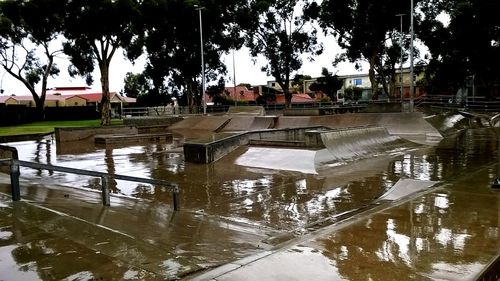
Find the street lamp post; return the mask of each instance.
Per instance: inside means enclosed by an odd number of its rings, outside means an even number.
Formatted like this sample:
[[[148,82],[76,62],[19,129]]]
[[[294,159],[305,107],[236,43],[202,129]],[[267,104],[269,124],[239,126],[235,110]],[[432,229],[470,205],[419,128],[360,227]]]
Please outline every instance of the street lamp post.
[[[403,16],[407,15],[402,13],[400,14],[395,15],[399,17],[400,17],[400,50],[401,48],[400,55],[400,97],[402,109],[403,111],[403,90],[404,92],[403,85],[403,54],[404,56],[403,47]]]
[[[202,13],[201,12],[204,8],[197,5],[193,5],[199,13],[200,33],[200,38],[201,62],[201,66],[202,86],[202,90],[203,110],[203,114],[206,115],[206,106],[205,85],[205,71],[204,58],[203,37],[202,17]]]
[[[411,0],[411,12],[410,33],[410,100],[409,111],[413,113],[414,107],[414,55],[414,4],[413,0]]]
[[[234,86],[233,84],[234,90],[235,106],[239,105],[238,104],[238,96],[236,91],[237,89],[236,81],[235,60],[235,53],[233,48],[233,78]]]

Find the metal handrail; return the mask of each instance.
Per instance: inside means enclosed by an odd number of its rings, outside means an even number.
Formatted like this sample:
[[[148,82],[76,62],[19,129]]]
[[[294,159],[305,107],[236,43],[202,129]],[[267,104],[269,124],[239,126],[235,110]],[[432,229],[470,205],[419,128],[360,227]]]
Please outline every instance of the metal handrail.
[[[177,184],[168,181],[151,179],[130,176],[115,174],[109,174],[101,172],[58,166],[12,159],[0,159],[0,164],[6,165],[10,164],[11,169],[10,170],[12,194],[13,201],[20,201],[19,180],[20,172],[19,167],[21,166],[36,169],[41,169],[89,176],[101,178],[102,186],[102,197],[103,205],[110,206],[109,179],[114,179],[158,185],[166,187],[172,190],[174,210],[176,211],[180,208],[179,201],[179,188]]]

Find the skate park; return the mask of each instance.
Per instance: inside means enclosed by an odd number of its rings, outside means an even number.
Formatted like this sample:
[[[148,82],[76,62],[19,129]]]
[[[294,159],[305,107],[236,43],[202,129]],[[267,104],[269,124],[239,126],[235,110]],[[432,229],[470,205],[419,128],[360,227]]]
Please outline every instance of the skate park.
[[[269,116],[261,112],[239,112],[213,116],[184,116],[145,125],[143,120],[127,120],[124,125],[108,131],[63,128],[38,140],[10,142],[1,145],[16,148],[18,159],[22,161],[157,180],[157,185],[110,178],[108,185],[110,191],[109,206],[102,205],[101,178],[20,166],[20,201],[12,202],[9,175],[4,172],[1,178],[2,246],[4,271],[10,274],[7,279],[73,279],[178,280],[402,280],[477,280],[489,273],[497,258],[499,248],[500,196],[491,186],[499,170],[498,133],[493,116],[483,123],[475,116],[455,112],[428,115],[421,113],[351,113],[321,116]],[[173,194],[167,183],[171,183],[179,189],[179,208],[174,211]]]

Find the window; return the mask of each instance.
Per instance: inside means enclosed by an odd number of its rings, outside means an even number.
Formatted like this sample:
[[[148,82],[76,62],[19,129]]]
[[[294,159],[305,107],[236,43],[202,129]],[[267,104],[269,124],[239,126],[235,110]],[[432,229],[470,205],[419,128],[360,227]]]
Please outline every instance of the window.
[[[358,86],[362,85],[362,79],[354,79],[354,85]]]
[[[271,85],[273,87],[275,87],[275,82],[272,82]]]

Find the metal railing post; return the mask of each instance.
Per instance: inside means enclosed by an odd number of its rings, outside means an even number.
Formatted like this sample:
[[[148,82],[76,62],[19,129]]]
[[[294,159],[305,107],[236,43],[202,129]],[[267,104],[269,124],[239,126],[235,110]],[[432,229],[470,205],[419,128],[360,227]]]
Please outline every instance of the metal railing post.
[[[19,201],[21,198],[20,193],[20,189],[19,180],[20,174],[19,163],[14,159],[12,159],[10,165],[10,170],[11,188],[12,200],[15,201]]]
[[[109,177],[105,176],[101,176],[102,194],[102,201],[104,206],[110,206],[110,198],[109,181]]]

